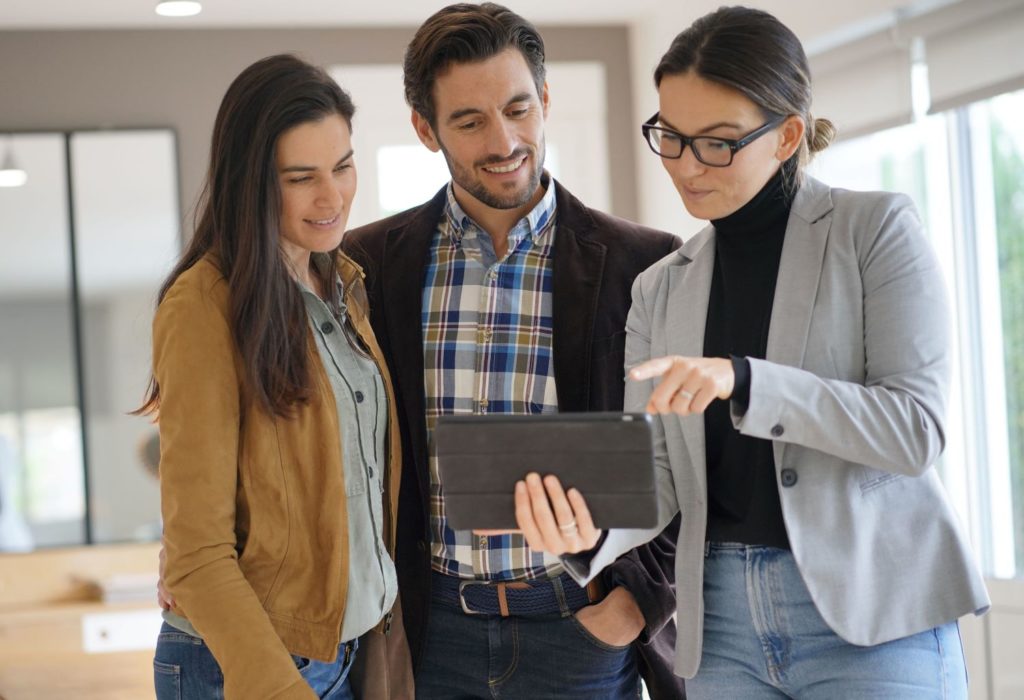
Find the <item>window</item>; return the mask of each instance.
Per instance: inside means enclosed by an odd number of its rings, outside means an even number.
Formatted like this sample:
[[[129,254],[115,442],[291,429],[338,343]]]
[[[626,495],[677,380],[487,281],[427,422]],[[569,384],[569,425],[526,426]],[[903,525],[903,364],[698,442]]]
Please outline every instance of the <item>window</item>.
[[[819,156],[810,171],[833,186],[864,190],[904,191],[914,200],[946,276],[954,333],[954,374],[948,416],[947,447],[938,469],[953,502],[969,528],[987,576],[1003,578],[1024,577],[1024,303],[1024,127],[1018,118],[1024,111],[1024,90],[924,118],[913,123],[837,144]]]
[[[1024,91],[999,96],[972,106],[969,111],[973,132],[978,137],[977,150],[988,153],[981,157],[991,169],[977,183],[985,189],[975,193],[980,208],[990,207],[995,226],[984,232],[994,246],[994,265],[997,271],[999,306],[1000,316],[993,321],[1001,326],[1002,343],[991,348],[997,353],[1001,352],[1006,423],[1008,482],[1011,498],[1010,535],[1015,534],[1013,565],[1017,577],[1024,575],[1024,125],[1019,117],[1024,111]]]

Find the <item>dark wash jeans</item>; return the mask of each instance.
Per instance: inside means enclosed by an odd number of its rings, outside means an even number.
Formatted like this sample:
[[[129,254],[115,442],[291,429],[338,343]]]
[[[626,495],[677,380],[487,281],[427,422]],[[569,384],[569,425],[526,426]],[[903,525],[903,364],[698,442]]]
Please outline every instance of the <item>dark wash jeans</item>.
[[[489,698],[543,700],[634,700],[640,696],[640,680],[633,645],[618,647],[606,644],[589,633],[567,608],[560,614],[529,616],[468,615],[450,604],[435,599],[431,605],[424,655],[416,673],[416,700],[454,700],[470,698]]]
[[[220,667],[203,640],[176,629],[165,622],[159,633],[154,661],[154,673],[156,700],[216,700],[224,698],[223,677]],[[344,648],[339,649],[338,657],[335,663],[327,663],[296,656],[292,656],[300,673],[322,700],[355,700],[347,677],[358,646],[355,640],[346,665]]]

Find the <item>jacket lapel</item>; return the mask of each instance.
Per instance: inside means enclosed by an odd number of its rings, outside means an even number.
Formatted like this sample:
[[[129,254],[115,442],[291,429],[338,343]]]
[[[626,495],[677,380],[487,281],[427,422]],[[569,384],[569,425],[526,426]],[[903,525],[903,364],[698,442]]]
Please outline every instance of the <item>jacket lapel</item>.
[[[422,326],[422,295],[430,246],[442,215],[445,193],[444,188],[407,222],[387,232],[380,270],[383,308],[392,362],[391,369],[400,404],[404,409],[409,432],[408,436],[422,493],[428,493],[429,481],[427,457],[428,452],[425,416],[424,364]]]
[[[595,319],[607,247],[590,239],[590,233],[595,224],[587,209],[557,182],[556,197],[556,224],[553,266],[553,361],[559,411],[588,411],[590,402],[591,354]]]
[[[680,262],[668,268],[668,296],[666,326],[666,341],[669,354],[687,357],[703,357],[704,337],[714,263],[714,228],[708,226],[685,243],[678,252]],[[677,418],[691,462],[702,486],[706,485],[706,453],[704,415]]]
[[[827,243],[833,206],[829,187],[808,176],[794,199],[785,235],[776,285],[766,355],[768,361],[787,366],[802,367],[807,340],[821,275],[823,258]],[[781,467],[785,444],[777,441],[774,446],[775,464]]]

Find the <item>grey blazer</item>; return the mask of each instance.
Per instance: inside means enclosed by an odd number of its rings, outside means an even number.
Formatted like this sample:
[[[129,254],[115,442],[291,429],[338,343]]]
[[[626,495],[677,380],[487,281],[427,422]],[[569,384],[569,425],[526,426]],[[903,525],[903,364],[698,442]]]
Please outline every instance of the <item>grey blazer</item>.
[[[911,201],[904,195],[836,190],[808,177],[794,199],[783,247],[765,360],[751,359],[750,403],[745,415],[733,414],[733,425],[745,435],[772,440],[782,509],[793,554],[819,612],[836,634],[854,645],[874,645],[929,629],[971,612],[981,614],[991,604],[965,535],[933,467],[945,446],[944,423],[951,364],[946,292],[940,271]],[[623,552],[657,533],[679,509],[683,513],[676,560],[678,609],[677,674],[690,678],[698,671],[702,647],[704,546],[707,511],[704,416],[667,416],[654,417],[660,525],[652,531],[612,530],[593,558],[566,557],[569,570],[583,583]],[[636,278],[627,326],[626,367],[663,355],[701,356],[715,251],[712,226]],[[642,412],[654,383],[627,381],[625,410]]]

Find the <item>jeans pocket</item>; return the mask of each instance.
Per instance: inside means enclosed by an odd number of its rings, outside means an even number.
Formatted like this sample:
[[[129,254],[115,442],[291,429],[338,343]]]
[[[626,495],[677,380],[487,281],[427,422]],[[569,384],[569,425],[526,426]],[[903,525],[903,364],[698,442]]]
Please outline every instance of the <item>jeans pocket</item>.
[[[309,668],[311,664],[311,659],[302,656],[292,655],[292,659],[295,664],[297,670],[301,672]]]
[[[579,634],[581,636],[592,645],[605,652],[613,654],[620,654],[626,651],[631,647],[630,643],[619,646],[610,644],[603,641],[597,637],[592,633],[579,621],[574,613],[568,618]]]
[[[153,664],[154,670],[154,683],[156,700],[181,700],[181,689],[180,666],[169,664],[154,660]]]

